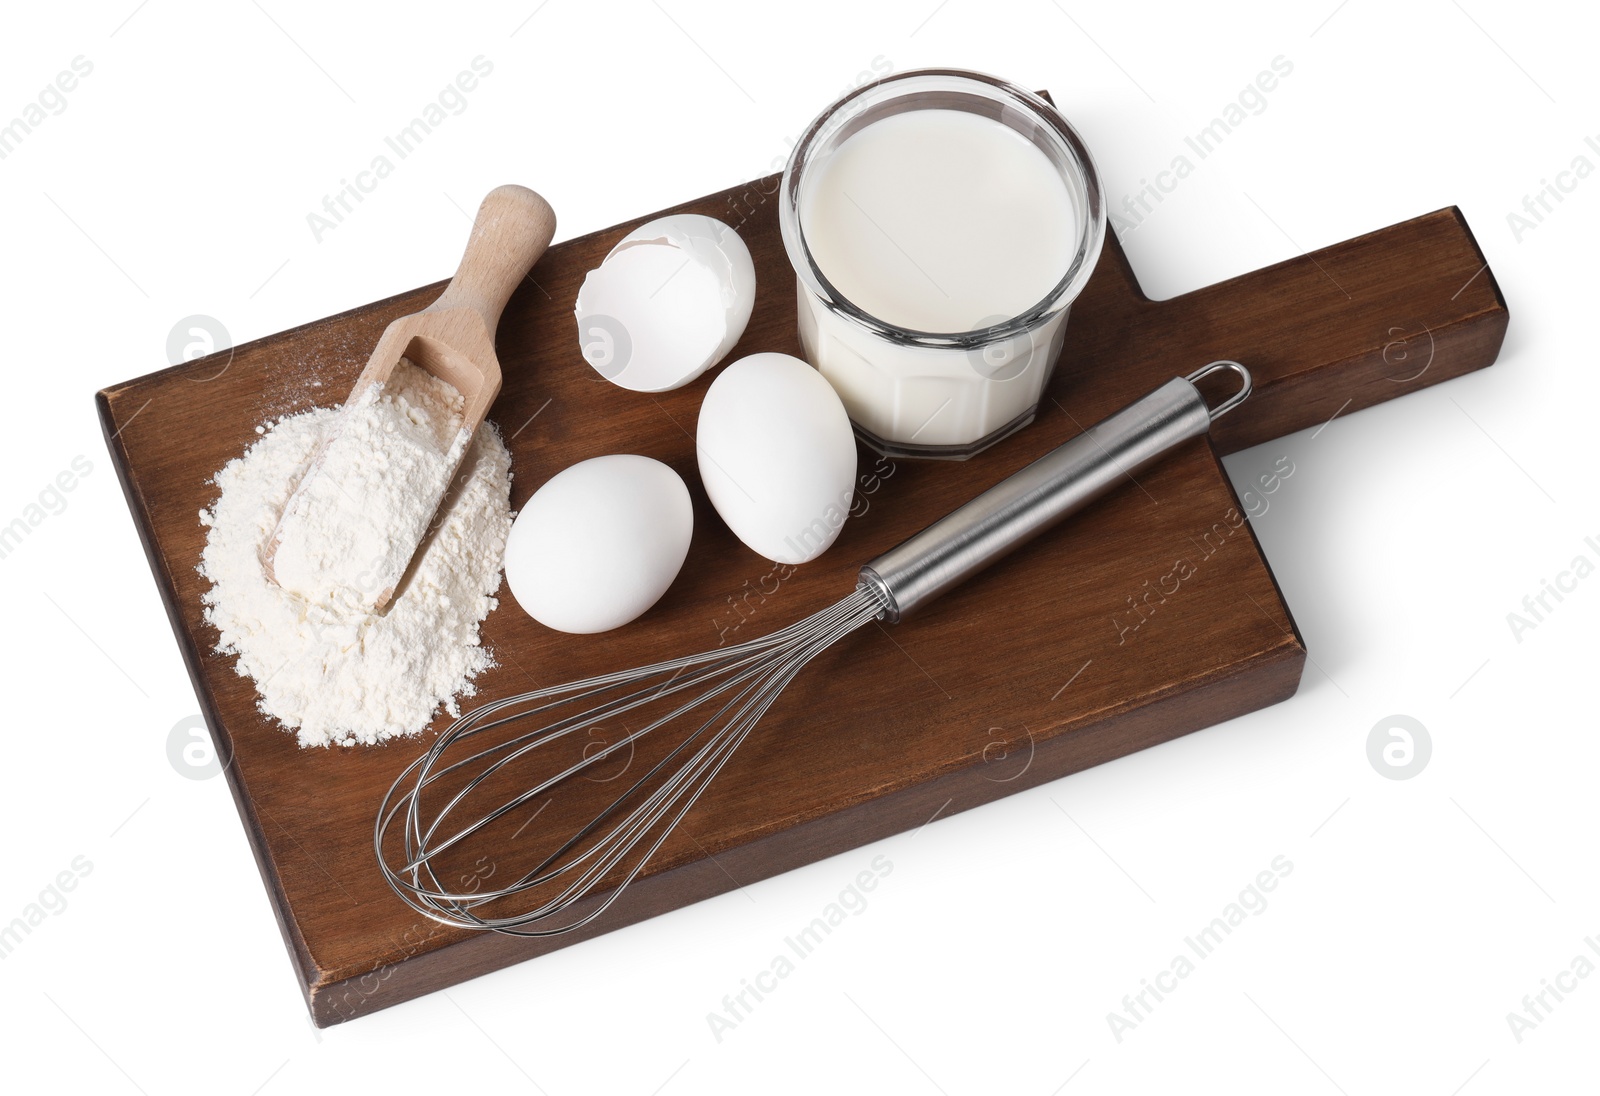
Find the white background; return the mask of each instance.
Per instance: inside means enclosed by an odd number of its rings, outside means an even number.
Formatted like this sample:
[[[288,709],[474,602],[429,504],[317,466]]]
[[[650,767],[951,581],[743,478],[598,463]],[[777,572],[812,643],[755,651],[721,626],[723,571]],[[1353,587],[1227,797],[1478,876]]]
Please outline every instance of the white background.
[[[94,71],[0,166],[8,396],[0,525],[17,516],[79,454],[93,471],[1,566],[10,708],[0,786],[0,923],[18,915],[77,856],[93,865],[61,910],[0,963],[5,1088],[224,1093],[407,1090],[589,1092],[869,1091],[975,1093],[1182,1091],[1490,1094],[1593,1089],[1600,976],[1587,978],[1518,1042],[1506,1018],[1600,936],[1595,688],[1600,577],[1586,579],[1518,642],[1506,617],[1597,541],[1594,300],[1600,178],[1587,178],[1520,241],[1506,217],[1600,138],[1593,14],[1492,1],[1193,5],[1020,2],[727,4],[436,4],[122,3],[11,6],[0,45],[0,120],[12,117],[79,54]],[[1125,242],[1145,287],[1162,298],[1454,203],[1474,227],[1514,315],[1495,367],[1229,458],[1238,484],[1287,455],[1296,466],[1256,528],[1314,657],[1296,698],[1255,715],[339,1028],[313,1031],[223,779],[185,780],[167,760],[167,735],[197,708],[91,410],[94,390],[164,366],[169,329],[196,312],[221,319],[236,344],[420,285],[449,272],[478,195],[510,179],[537,187],[560,212],[560,240],[769,172],[815,112],[874,67],[969,66],[1051,91],[1094,150],[1113,202],[1137,189],[1279,54],[1294,72]],[[305,218],[478,54],[494,73],[347,221],[317,243]],[[878,854],[895,865],[870,902],[720,1043],[706,1019]],[[1106,1019],[1278,855],[1294,864],[1270,901],[1119,1043]],[[1434,752],[1420,776],[1388,780],[1367,759],[1368,732],[1392,713],[1422,721]]]

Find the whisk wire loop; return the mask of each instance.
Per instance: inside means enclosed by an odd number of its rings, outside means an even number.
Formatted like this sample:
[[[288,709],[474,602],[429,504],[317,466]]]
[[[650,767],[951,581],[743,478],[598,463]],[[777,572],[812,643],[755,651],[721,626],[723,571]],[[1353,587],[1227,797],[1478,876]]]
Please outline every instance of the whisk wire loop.
[[[829,607],[785,628],[729,647],[525,693],[489,703],[459,718],[394,783],[381,804],[373,838],[380,866],[390,887],[417,912],[448,925],[538,937],[573,931],[603,913],[636,877],[714,780],[781,693],[810,660],[883,612],[880,593],[864,586]],[[641,742],[668,727],[682,728],[682,738],[617,794],[578,831],[504,885],[470,890],[448,886],[441,878],[444,854],[582,777],[623,754],[631,758]],[[520,790],[462,823],[466,806],[482,797],[497,777],[513,780],[538,762],[540,748],[630,717],[643,714],[646,724],[569,762],[518,784]],[[493,735],[540,715],[551,722],[492,742]],[[460,786],[425,808],[424,793],[446,789],[461,780]],[[597,903],[577,908],[604,882],[613,886]],[[589,707],[563,716],[560,711],[581,702]],[[709,708],[703,721],[691,714]]]

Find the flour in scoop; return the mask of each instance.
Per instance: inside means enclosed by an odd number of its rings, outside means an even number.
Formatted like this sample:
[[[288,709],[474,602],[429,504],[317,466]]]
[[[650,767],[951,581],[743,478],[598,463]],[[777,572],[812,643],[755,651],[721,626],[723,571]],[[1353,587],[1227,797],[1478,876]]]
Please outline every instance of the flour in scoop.
[[[266,424],[258,441],[214,476],[220,497],[199,518],[208,533],[199,571],[212,585],[204,597],[206,619],[219,632],[217,651],[237,656],[237,672],[255,682],[260,712],[296,732],[302,746],[371,743],[424,730],[442,706],[451,715],[459,714],[456,697],[473,695],[472,678],[495,663],[479,640],[479,625],[495,605],[509,525],[510,456],[493,425],[485,422],[468,441],[458,475],[393,599],[384,613],[371,613],[356,599],[328,592],[338,585],[290,569],[309,597],[268,580],[259,555],[325,431],[349,429],[335,409],[316,409]],[[460,410],[453,390],[404,362],[395,379],[364,408],[350,408],[375,423],[390,422],[405,444],[379,446],[377,460],[418,462],[418,477],[388,477],[385,488],[398,493],[387,502],[405,512],[426,507],[425,525],[439,493],[425,478],[428,462],[407,446],[423,448],[431,435],[438,461],[455,466],[448,452],[456,437],[447,430],[452,413],[459,433]],[[365,463],[373,451],[339,446],[336,439],[323,451],[324,470],[347,484],[377,474]],[[371,564],[367,533],[346,529],[352,554],[329,562],[330,568]],[[350,516],[340,507],[313,507],[309,513],[309,541]],[[284,577],[282,554],[275,571]]]
[[[356,608],[373,605],[400,581],[471,436],[463,428],[464,399],[454,387],[402,359],[387,382],[371,385],[346,407],[327,441],[316,469],[305,477],[279,527],[272,571],[279,586],[317,606]]]

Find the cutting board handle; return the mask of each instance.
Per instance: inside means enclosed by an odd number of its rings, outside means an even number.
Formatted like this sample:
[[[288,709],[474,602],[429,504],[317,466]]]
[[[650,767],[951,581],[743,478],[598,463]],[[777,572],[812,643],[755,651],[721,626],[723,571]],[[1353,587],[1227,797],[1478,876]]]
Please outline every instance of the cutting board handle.
[[[464,307],[478,310],[491,337],[509,297],[547,248],[555,231],[555,215],[550,205],[536,192],[518,185],[503,185],[491,191],[480,205],[465,252],[454,277],[438,300],[426,310],[432,312]]]

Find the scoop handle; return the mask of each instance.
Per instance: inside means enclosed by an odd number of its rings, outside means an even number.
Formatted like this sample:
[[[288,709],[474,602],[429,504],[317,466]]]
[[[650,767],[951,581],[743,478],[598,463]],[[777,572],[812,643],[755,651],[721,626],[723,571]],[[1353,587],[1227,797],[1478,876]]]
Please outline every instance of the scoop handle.
[[[540,257],[553,237],[556,220],[551,206],[536,192],[518,185],[503,185],[489,192],[480,206],[460,265],[443,294],[425,311],[434,312],[465,307],[479,311],[491,335],[510,296]]]
[[[1231,362],[1213,362],[1185,378],[1176,378],[1081,433],[861,568],[860,583],[878,591],[885,599],[884,619],[896,621],[1068,517],[1185,441],[1206,433],[1211,421],[1238,405],[1250,394],[1251,376],[1242,364]],[[1234,370],[1243,383],[1239,392],[1212,409],[1193,382],[1224,367]]]

